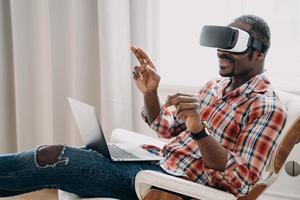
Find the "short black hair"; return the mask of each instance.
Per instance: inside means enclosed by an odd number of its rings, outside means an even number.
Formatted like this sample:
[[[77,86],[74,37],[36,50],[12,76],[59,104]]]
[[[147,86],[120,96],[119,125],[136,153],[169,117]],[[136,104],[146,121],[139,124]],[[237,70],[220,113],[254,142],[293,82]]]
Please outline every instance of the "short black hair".
[[[267,48],[267,49],[269,48],[271,44],[270,40],[271,36],[270,29],[268,25],[265,20],[264,21],[261,17],[254,15],[242,15],[234,20],[234,22],[239,22],[247,24],[251,26],[250,32],[254,33],[257,40],[263,43]],[[267,52],[266,50],[265,54]]]

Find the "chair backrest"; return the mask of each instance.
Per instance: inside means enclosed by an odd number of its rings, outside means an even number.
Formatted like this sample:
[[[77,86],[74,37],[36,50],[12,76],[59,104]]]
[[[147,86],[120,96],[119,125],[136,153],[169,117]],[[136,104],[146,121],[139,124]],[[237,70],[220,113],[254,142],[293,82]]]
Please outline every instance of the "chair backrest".
[[[274,170],[275,174],[279,174],[279,173],[289,154],[300,137],[300,97],[296,95],[293,95],[285,92],[281,92],[277,94],[279,95],[279,97],[284,104],[285,104],[287,111],[287,119],[286,124],[282,133],[279,139],[279,144],[276,150],[274,155],[271,160],[270,164],[272,167],[272,171]]]
[[[266,169],[262,178],[252,189],[246,196],[239,198],[239,200],[253,200],[257,198],[261,194],[277,179],[282,167],[289,155],[296,143],[300,138],[300,97],[286,92],[279,91],[277,94],[280,100],[285,106],[287,110],[287,120],[284,128],[279,138],[277,147],[271,156],[269,163]]]

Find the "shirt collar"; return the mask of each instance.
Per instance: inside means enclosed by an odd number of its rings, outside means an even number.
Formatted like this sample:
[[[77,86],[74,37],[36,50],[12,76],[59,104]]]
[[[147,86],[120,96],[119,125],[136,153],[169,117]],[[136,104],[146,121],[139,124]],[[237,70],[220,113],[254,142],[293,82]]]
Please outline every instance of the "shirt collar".
[[[263,73],[261,74],[259,74],[251,78],[250,80],[243,84],[238,88],[224,95],[225,91],[226,88],[231,81],[231,79],[230,77],[224,78],[222,78],[219,82],[217,89],[217,95],[218,99],[231,96],[239,96],[243,94],[245,94],[247,95],[253,92],[259,93],[263,93],[267,91],[267,90],[270,86],[270,82],[269,81]]]

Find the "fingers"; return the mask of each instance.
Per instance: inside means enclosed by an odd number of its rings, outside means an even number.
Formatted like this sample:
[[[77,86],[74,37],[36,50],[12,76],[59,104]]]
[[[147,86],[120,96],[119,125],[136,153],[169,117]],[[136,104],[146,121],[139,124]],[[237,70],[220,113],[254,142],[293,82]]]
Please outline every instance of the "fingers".
[[[160,79],[160,77],[156,71],[148,65],[147,65],[145,69],[146,69],[146,70],[149,74],[152,79],[156,81],[159,81]]]
[[[196,111],[197,110],[191,109],[187,109],[189,110],[184,110],[178,113],[177,114],[177,119],[181,120],[186,121],[188,117],[197,117],[198,115]]]
[[[138,60],[141,65],[144,65],[145,63],[144,59],[143,58],[140,54],[138,50],[136,49],[138,48],[136,48],[132,46],[131,45],[131,49],[134,54]]]
[[[174,95],[169,95],[165,104],[166,107],[173,105],[177,107],[179,103],[193,103],[191,102],[197,103],[199,102],[198,98],[196,96],[187,94],[178,93]]]
[[[140,66],[135,66],[133,72],[134,79],[139,79],[137,78],[144,79],[144,77],[148,76],[147,73],[145,75],[145,72],[148,72],[148,73],[153,80],[160,80],[160,77],[156,71],[149,66],[147,65],[144,65]]]
[[[144,79],[141,73],[140,74],[140,70],[139,68],[141,67],[135,66],[133,71],[132,74],[133,72],[133,77],[136,84],[136,85],[140,91],[145,92],[147,89],[145,84]]]
[[[175,98],[179,96],[187,96],[191,97],[195,95],[186,94],[182,93],[177,93],[173,95],[169,95],[168,98],[169,99]]]
[[[176,107],[177,113],[176,115],[178,119],[185,121],[186,121],[188,117],[196,117],[200,114],[199,113],[200,106],[198,98],[196,96],[187,94],[177,93],[178,94],[168,96],[168,98],[165,104],[165,107],[169,107],[169,106],[173,105]]]
[[[134,80],[141,79],[143,79],[142,75],[140,71],[140,67],[136,66],[135,65],[133,72],[132,71]]]
[[[179,113],[186,110],[197,109],[199,108],[199,104],[198,102],[195,102],[191,103],[179,103],[177,107],[176,106],[177,112],[178,113]]]
[[[146,64],[145,64],[141,66],[135,66],[133,70],[133,74],[136,75],[138,76],[136,77],[142,77],[143,79],[143,76],[147,75],[145,74],[146,70]]]
[[[155,66],[154,65],[148,56],[143,50],[139,48],[135,48],[134,46],[131,46],[131,49],[132,51],[139,61],[141,65],[143,65],[147,64],[155,70]]]
[[[191,116],[196,117],[194,116],[198,116],[199,103],[198,102],[195,102],[191,103],[179,103],[177,107],[176,106],[177,112],[177,118],[185,121],[187,117]]]
[[[147,55],[142,49],[138,48],[137,50],[142,58],[143,58],[148,65],[150,65],[150,68],[151,66],[154,70],[155,68],[155,67],[151,60],[150,59]]]

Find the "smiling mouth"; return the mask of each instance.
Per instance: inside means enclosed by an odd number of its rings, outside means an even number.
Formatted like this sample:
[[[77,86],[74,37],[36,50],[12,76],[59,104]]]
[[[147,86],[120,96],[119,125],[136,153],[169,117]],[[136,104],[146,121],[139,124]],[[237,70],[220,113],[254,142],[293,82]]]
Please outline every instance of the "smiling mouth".
[[[228,66],[232,64],[234,62],[232,60],[226,59],[219,59],[219,63],[220,67],[224,67],[223,68]]]

